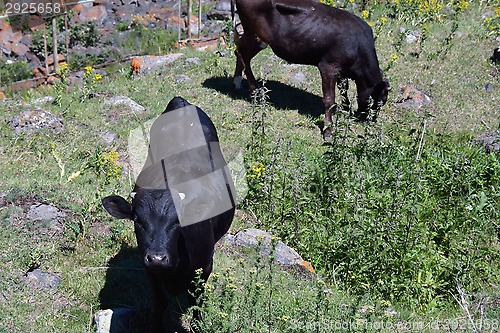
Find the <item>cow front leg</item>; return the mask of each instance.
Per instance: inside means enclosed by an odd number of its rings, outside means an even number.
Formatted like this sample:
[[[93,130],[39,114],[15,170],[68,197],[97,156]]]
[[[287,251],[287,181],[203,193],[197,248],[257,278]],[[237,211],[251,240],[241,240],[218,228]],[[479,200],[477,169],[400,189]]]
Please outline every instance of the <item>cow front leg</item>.
[[[322,80],[323,102],[325,109],[325,116],[324,121],[323,136],[325,139],[332,136],[332,114],[334,110],[336,112],[337,105],[335,103],[335,87],[338,77],[338,72],[337,68],[333,65],[320,63],[318,67],[321,75]]]
[[[246,76],[249,86],[250,92],[253,92],[257,87],[257,82],[251,69],[250,63],[252,58],[261,51],[264,44],[254,35],[245,33],[239,40],[235,53],[237,60],[235,72],[233,81],[235,89],[240,90],[242,89],[241,82],[242,84],[242,76],[243,70]],[[251,37],[247,37],[250,35]]]
[[[357,88],[358,99],[357,97],[358,104],[358,108],[354,115],[359,121],[366,121],[368,117],[369,113],[370,105],[370,100],[371,90],[364,85],[364,84],[356,82]]]

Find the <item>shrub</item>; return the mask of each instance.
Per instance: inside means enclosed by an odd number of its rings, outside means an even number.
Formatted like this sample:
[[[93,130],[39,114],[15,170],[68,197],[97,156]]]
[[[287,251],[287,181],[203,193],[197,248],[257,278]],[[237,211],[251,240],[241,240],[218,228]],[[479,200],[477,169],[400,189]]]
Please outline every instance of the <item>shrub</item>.
[[[494,283],[500,257],[499,244],[500,229],[496,222],[500,217],[497,204],[500,199],[500,160],[498,155],[488,154],[465,138],[455,139],[451,136],[423,133],[419,130],[394,125],[383,138],[379,127],[366,125],[363,135],[355,136],[349,121],[339,123],[334,141],[321,152],[305,151],[298,141],[279,142],[275,147],[265,146],[256,153],[251,150],[247,161],[255,161],[248,170],[250,190],[244,208],[255,213],[263,225],[285,240],[307,257],[320,272],[356,294],[362,295],[368,293],[384,300],[404,303],[418,307],[434,306],[449,301],[459,282],[466,290],[477,291],[489,283]]]
[[[86,47],[96,46],[98,44],[100,36],[95,22],[91,21],[69,26],[69,48],[79,45]],[[39,59],[44,59],[44,41],[43,30],[38,30],[33,33],[31,50],[36,54]],[[63,16],[57,19],[57,31],[58,53],[66,53],[66,36]],[[47,38],[47,48],[49,53],[52,53],[53,41],[50,34]]]
[[[8,59],[6,60],[0,59],[0,84],[7,84],[18,81],[28,79],[32,77],[32,71],[26,61],[15,61]]]

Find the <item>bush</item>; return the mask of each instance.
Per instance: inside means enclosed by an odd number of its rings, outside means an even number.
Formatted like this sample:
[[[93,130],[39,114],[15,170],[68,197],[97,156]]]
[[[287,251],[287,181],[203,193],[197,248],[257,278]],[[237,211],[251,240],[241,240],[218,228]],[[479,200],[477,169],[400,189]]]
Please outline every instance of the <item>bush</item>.
[[[100,36],[95,22],[86,22],[79,24],[71,25],[69,28],[69,48],[79,45],[85,47],[90,47],[98,45]],[[31,50],[35,53],[38,58],[44,59],[44,36],[42,30],[38,30],[33,33]],[[66,53],[66,38],[64,22],[64,18],[60,17],[57,20],[57,27],[58,35],[57,33],[58,51],[60,53]],[[51,35],[47,35],[47,47],[49,54],[52,53],[53,43]]]
[[[483,286],[496,281],[495,272],[500,261],[499,228],[497,222],[500,217],[498,206],[500,198],[500,160],[498,155],[484,153],[481,147],[471,144],[469,138],[454,139],[450,136],[424,133],[416,129],[394,126],[383,138],[377,126],[366,125],[364,134],[358,137],[352,135],[351,123],[347,121],[337,127],[337,138],[321,152],[305,152],[299,142],[280,142],[278,146],[252,151],[247,161],[259,161],[248,170],[250,190],[244,208],[255,213],[263,225],[288,242],[304,255],[324,274],[359,296],[368,293],[384,300],[407,303],[416,307],[434,306],[450,300],[459,282],[468,291],[479,291]]]
[[[0,84],[7,84],[22,80],[28,79],[32,77],[32,71],[26,61],[22,61],[4,60],[0,59]]]

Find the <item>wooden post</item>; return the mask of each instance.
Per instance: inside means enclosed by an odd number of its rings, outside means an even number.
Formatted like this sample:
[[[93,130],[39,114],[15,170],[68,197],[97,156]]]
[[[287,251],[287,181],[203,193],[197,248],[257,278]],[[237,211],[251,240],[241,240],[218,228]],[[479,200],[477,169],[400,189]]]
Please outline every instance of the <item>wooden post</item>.
[[[52,19],[52,31],[53,45],[53,49],[54,69],[54,73],[57,72],[58,68],[58,64],[57,59],[58,59],[57,54],[57,25],[56,18],[55,15]],[[55,0],[52,0],[52,5],[54,9],[54,6]]]
[[[45,75],[47,75],[49,74],[48,61],[48,54],[47,35],[47,31],[46,27],[47,23],[45,19],[44,20],[43,29],[44,47],[44,55],[45,71]]]
[[[181,37],[181,19],[182,9],[181,11],[182,0],[179,0],[178,5],[178,43],[180,43]]]
[[[198,39],[202,38],[201,37],[201,27],[202,9],[202,0],[198,0]]]
[[[66,62],[69,66],[69,35],[68,18],[68,14],[65,2],[64,0],[61,0],[63,5],[64,14],[65,26],[65,40],[66,52],[65,59],[66,57]]]
[[[187,38],[190,39],[192,38],[191,29],[191,23],[190,21],[192,13],[192,0],[188,0],[187,20]]]

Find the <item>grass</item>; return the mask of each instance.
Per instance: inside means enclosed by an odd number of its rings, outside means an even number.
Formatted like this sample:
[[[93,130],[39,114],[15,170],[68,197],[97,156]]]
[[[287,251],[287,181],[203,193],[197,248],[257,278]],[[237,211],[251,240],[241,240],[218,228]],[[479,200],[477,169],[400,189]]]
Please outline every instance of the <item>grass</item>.
[[[340,114],[332,143],[323,143],[317,123],[322,120],[321,85],[317,68],[286,64],[266,49],[253,60],[255,75],[263,79],[268,99],[258,104],[231,93],[231,78],[235,60],[230,49],[227,57],[184,49],[185,56],[159,73],[130,79],[128,68],[119,69],[95,85],[95,91],[128,96],[146,108],[146,113],[136,114],[123,109],[104,108],[102,98],[80,100],[81,92],[77,86],[61,96],[60,105],[45,105],[49,111],[64,118],[67,131],[63,134],[14,135],[6,121],[21,110],[19,104],[3,101],[0,130],[1,207],[0,212],[0,332],[91,332],[93,314],[102,307],[135,307],[147,315],[147,291],[136,288],[144,278],[136,257],[132,224],[110,218],[98,204],[101,197],[111,194],[127,195],[132,185],[129,175],[127,143],[129,131],[160,114],[172,97],[179,95],[205,110],[215,123],[225,151],[243,151],[249,190],[239,207],[254,219],[240,218],[233,223],[233,232],[249,226],[267,229],[298,250],[319,272],[320,279],[307,277],[272,265],[268,259],[220,246],[203,308],[205,332],[281,332],[340,331],[339,324],[358,323],[351,331],[389,331],[397,325],[414,325],[412,331],[455,331],[453,324],[467,331],[498,331],[499,306],[500,166],[498,154],[488,154],[472,140],[480,133],[498,128],[499,79],[488,59],[496,45],[479,17],[489,8],[472,3],[466,11],[455,18],[459,25],[446,46],[443,42],[453,30],[453,20],[417,22],[389,18],[382,26],[375,26],[378,57],[394,89],[376,124],[358,124]],[[25,214],[33,202],[50,203],[69,213],[61,232],[50,233],[46,224],[26,221]],[[48,292],[26,284],[23,275],[35,264],[62,277],[62,285]],[[401,108],[396,102],[404,85],[415,85],[432,97],[432,104],[418,111]],[[401,28],[423,31],[428,35],[421,46],[399,41]],[[41,96],[56,94],[49,86],[12,96],[28,103]],[[386,9],[375,6],[368,20],[376,24],[389,15]],[[117,140],[108,147],[100,141],[100,134],[108,130],[116,131]],[[116,165],[103,154],[112,151],[119,153]],[[118,165],[124,168],[119,178],[107,173]],[[191,57],[199,57],[200,66],[182,60]],[[292,77],[301,71],[305,80],[296,83]],[[80,170],[81,174],[68,183],[68,177]],[[192,81],[177,80],[182,72]],[[354,100],[354,83],[348,95]],[[489,82],[494,90],[483,89]]]

